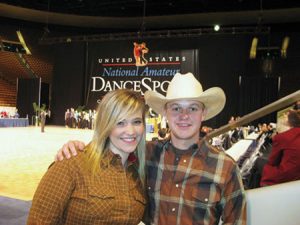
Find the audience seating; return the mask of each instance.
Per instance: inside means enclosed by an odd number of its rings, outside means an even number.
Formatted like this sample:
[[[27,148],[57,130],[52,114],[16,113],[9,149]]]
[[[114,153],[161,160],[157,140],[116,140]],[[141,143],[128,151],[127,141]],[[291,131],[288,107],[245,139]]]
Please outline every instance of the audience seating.
[[[16,105],[16,86],[12,84],[11,84],[5,80],[0,78],[0,106],[10,106],[15,107]]]

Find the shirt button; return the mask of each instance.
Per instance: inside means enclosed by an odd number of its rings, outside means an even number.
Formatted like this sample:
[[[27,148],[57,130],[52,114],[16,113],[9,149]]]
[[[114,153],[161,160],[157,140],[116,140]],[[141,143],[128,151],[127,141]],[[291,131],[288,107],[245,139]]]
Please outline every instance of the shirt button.
[[[176,209],[174,208],[172,208],[172,212],[175,212]]]

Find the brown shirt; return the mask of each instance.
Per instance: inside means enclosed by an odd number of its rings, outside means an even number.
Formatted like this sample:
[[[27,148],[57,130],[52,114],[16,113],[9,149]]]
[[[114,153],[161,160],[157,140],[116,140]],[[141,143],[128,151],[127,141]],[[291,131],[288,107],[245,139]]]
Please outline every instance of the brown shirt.
[[[149,142],[147,146],[147,187],[149,199],[149,217],[151,224],[168,225],[185,225],[189,224],[198,225],[213,225],[218,224],[221,217],[223,224],[246,225],[246,200],[242,181],[238,167],[234,161],[222,151],[210,146],[207,142],[201,141],[193,145],[187,150],[176,149],[168,140],[166,143],[154,142]]]
[[[35,193],[27,223],[27,225],[45,225],[56,224],[85,225],[120,224],[137,225],[141,220],[143,215],[146,202],[140,183],[137,178],[136,162],[129,162],[125,171],[122,165],[120,157],[110,152],[108,155],[110,161],[110,165],[101,167],[101,171],[94,180],[89,173],[83,167],[83,162],[86,156],[85,153],[79,153],[78,157],[72,157],[71,159],[53,164],[48,170],[42,179]]]

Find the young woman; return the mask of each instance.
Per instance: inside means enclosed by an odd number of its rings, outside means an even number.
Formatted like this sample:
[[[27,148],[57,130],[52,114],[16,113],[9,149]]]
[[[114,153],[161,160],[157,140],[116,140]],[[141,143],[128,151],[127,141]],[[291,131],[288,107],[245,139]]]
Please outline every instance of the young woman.
[[[27,223],[28,225],[47,224],[70,224],[74,225],[79,224],[84,225],[93,224],[138,224],[141,220],[143,215],[146,202],[144,192],[144,181],[145,127],[144,121],[145,117],[145,105],[140,95],[134,91],[126,90],[116,90],[105,95],[98,108],[94,135],[91,142],[86,146],[86,150],[77,157],[52,164],[42,179],[35,193]]]

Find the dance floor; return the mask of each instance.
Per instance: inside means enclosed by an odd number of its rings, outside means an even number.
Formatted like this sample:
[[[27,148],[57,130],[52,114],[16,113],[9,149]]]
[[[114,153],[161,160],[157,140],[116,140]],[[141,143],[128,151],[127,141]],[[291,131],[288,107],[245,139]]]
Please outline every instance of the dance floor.
[[[75,129],[71,129],[59,126],[45,126],[45,133],[41,133],[40,127],[8,128],[0,128],[0,196],[3,196],[23,200],[32,200],[34,192],[41,178],[54,158],[54,156],[60,147],[69,140],[81,140],[88,143],[92,136],[93,131],[89,130]]]

